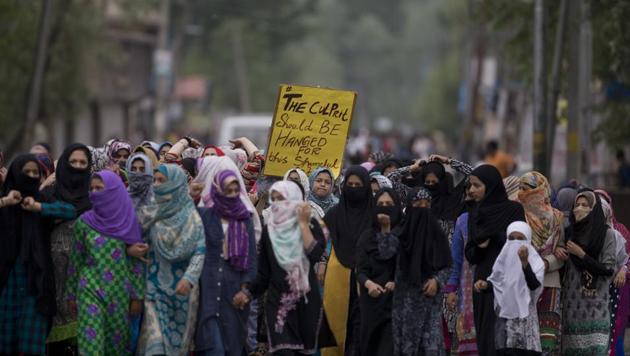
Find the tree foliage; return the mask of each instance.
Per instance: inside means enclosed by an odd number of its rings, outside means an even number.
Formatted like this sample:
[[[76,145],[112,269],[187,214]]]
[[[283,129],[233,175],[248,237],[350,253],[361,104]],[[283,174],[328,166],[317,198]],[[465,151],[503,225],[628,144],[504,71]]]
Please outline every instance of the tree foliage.
[[[589,0],[591,14],[593,55],[593,80],[601,82],[605,86],[613,82],[618,82],[630,87],[630,21],[630,2],[622,0]],[[533,1],[486,0],[480,3],[479,22],[488,26],[492,34],[503,40],[501,48],[506,60],[511,64],[514,78],[522,79],[525,84],[531,84],[533,73]],[[592,136],[597,140],[605,140],[610,147],[618,147],[628,143],[627,138],[630,134],[630,99],[618,101],[607,101],[596,106],[595,110],[603,115],[604,119]],[[546,50],[549,55],[545,58],[550,63],[555,37],[555,31],[558,20],[559,1],[546,1],[548,18],[547,23]],[[566,94],[568,69],[566,64],[561,67],[562,92]]]
[[[46,125],[50,123],[50,118],[63,117],[72,117],[74,108],[78,108],[88,100],[90,95],[87,79],[89,70],[93,70],[100,64],[112,63],[125,59],[120,57],[113,41],[107,35],[103,2],[80,0],[59,0],[54,2],[51,21],[51,32],[48,44],[39,117],[40,121]],[[6,144],[10,139],[19,130],[25,116],[29,86],[33,76],[37,41],[43,1],[30,0],[11,1],[0,1],[0,102],[0,142]],[[138,15],[154,8],[157,0],[118,0],[114,3],[119,6],[122,16],[121,21],[131,24],[139,20]]]
[[[278,1],[267,0],[234,4],[224,0],[196,1],[195,22],[203,26],[203,34],[190,42],[181,71],[185,74],[203,74],[211,80],[213,89],[212,107],[215,112],[238,111],[238,95],[231,35],[232,26],[241,26],[254,111],[272,112],[279,83],[292,83],[350,89],[358,92],[355,123],[369,124],[374,119],[386,117],[399,122],[405,121],[428,130],[447,126],[457,122],[455,109],[457,97],[452,95],[457,90],[461,65],[455,53],[461,53],[465,21],[465,4],[457,0],[395,0],[384,2],[375,0],[347,1],[326,0]],[[437,98],[448,105],[441,107],[432,104]],[[447,61],[449,70],[442,69]],[[432,88],[439,89],[433,95]]]

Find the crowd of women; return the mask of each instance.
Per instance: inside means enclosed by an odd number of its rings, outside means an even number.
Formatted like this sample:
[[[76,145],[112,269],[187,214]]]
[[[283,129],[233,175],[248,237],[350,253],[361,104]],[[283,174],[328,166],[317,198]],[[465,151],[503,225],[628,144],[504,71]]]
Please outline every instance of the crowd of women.
[[[280,178],[261,176],[266,157],[246,138],[234,139],[229,146],[203,145],[188,136],[175,143],[142,142],[139,147],[115,138],[101,148],[72,143],[55,162],[43,144],[13,159],[7,169],[1,169],[0,232],[0,354],[43,355],[259,355],[525,355],[621,355],[630,299],[627,264],[630,232],[615,219],[611,195],[572,182],[555,191],[538,171],[504,178],[493,165],[474,166],[439,155],[406,163],[379,151],[361,165],[345,167],[341,178],[323,166],[308,174],[296,167]]]

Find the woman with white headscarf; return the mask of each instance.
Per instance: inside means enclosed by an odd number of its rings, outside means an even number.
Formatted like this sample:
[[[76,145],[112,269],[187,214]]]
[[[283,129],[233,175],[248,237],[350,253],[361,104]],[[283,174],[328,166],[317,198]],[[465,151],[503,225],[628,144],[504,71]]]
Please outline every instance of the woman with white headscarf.
[[[323,312],[322,299],[318,291],[316,278],[313,265],[319,261],[325,249],[326,243],[318,223],[312,219],[310,205],[304,201],[304,196],[298,185],[291,181],[278,181],[270,187],[271,212],[261,239],[258,275],[250,290],[253,297],[259,298],[266,292],[264,314],[270,353],[285,355],[312,354],[317,350],[318,338]]]
[[[520,221],[515,221],[507,227],[507,240],[495,262],[491,273],[486,282],[482,280],[476,282],[475,288],[479,290],[486,290],[491,287],[494,292],[494,302],[497,319],[495,323],[497,355],[542,355],[542,350],[539,330],[538,315],[536,309],[536,303],[542,291],[542,285],[544,278],[544,262],[531,243],[532,231],[527,223]]]

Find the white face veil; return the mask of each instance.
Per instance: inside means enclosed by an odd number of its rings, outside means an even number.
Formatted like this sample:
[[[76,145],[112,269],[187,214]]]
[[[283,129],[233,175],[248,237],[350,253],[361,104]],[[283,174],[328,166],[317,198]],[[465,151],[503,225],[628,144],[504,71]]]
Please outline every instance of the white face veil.
[[[536,300],[542,291],[542,286],[544,279],[544,263],[542,259],[531,243],[532,231],[527,223],[520,221],[516,221],[509,225],[507,229],[508,238],[512,233],[519,232],[525,236],[527,240],[507,240],[498,257],[493,267],[492,272],[487,281],[491,283],[494,291],[494,297],[495,309],[500,317],[508,319],[523,318],[529,316],[529,306],[532,299]],[[528,247],[528,261],[531,268],[540,283],[540,287],[535,291],[530,291],[527,285],[521,262],[517,252],[522,245]]]

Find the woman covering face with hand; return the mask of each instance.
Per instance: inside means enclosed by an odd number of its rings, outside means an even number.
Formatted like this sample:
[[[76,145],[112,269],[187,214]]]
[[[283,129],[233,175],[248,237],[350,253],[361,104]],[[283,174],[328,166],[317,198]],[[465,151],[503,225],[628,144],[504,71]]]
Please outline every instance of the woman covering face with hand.
[[[494,293],[495,311],[498,316],[495,325],[497,354],[502,355],[542,355],[538,316],[536,304],[541,294],[545,271],[545,263],[531,243],[532,237],[532,230],[523,220],[511,223],[507,230],[508,239],[502,249],[493,267],[492,272],[486,281],[477,281],[476,286],[477,290],[486,290],[491,287]]]
[[[271,203],[270,217],[264,230],[260,245],[260,256],[256,281],[250,290],[254,297],[259,298],[266,293],[264,321],[268,332],[269,351],[273,354],[286,355],[312,354],[317,350],[318,337],[322,321],[322,302],[313,266],[318,262],[325,249],[325,240],[317,222],[311,218],[311,208],[304,200],[304,196],[298,185],[290,181],[281,181],[273,184],[270,189]]]

